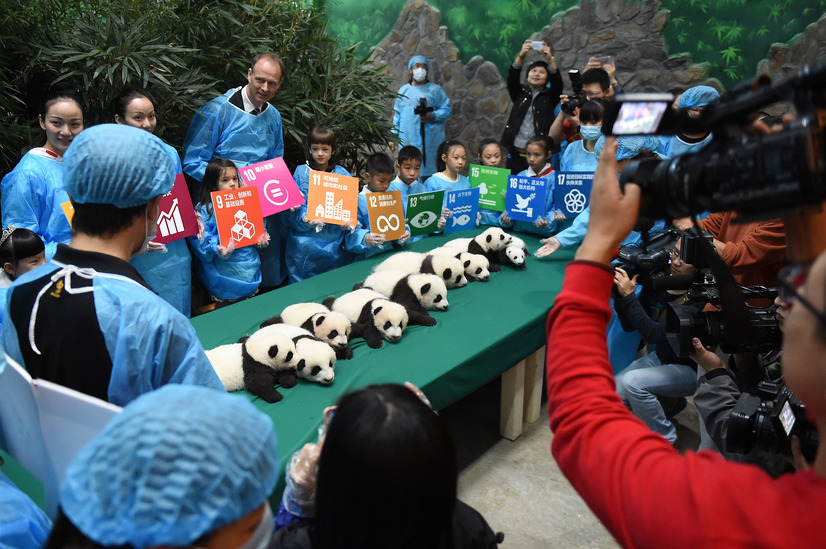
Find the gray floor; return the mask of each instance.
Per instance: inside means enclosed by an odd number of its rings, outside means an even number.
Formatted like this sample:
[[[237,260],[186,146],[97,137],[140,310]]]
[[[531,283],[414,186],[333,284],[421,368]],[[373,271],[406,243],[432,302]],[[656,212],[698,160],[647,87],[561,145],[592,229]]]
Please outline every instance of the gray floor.
[[[458,497],[482,513],[493,529],[506,533],[502,548],[613,548],[618,546],[560,472],[550,453],[551,434],[545,404],[541,417],[533,424],[525,424],[522,436],[512,442],[498,436],[499,384],[498,379],[440,412],[448,425],[456,442],[460,471]],[[699,442],[696,410],[690,402],[688,408],[676,416],[680,449],[695,448]]]

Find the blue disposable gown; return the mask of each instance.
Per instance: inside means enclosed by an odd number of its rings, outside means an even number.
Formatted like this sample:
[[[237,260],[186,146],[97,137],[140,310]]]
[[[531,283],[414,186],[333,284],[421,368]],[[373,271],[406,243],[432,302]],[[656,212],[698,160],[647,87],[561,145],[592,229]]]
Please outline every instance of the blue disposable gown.
[[[595,172],[598,159],[597,153],[587,151],[584,146],[585,140],[578,140],[568,145],[563,152],[560,164],[561,168],[560,171],[584,172]]]
[[[92,278],[95,312],[112,365],[112,370],[107,393],[109,403],[124,406],[136,397],[170,383],[199,385],[226,392],[224,387],[211,365],[189,320],[156,294],[132,279],[125,276],[96,272]],[[10,304],[19,285],[42,277],[51,272],[54,277],[63,265],[51,261],[17,278],[10,291],[4,310],[5,325],[2,332],[3,346],[10,357],[25,366],[18,339],[18,330],[27,330],[28,326],[16,326],[11,319]]]
[[[404,183],[398,176],[391,183],[388,189],[390,191],[398,190],[400,192],[403,208],[406,216],[409,195],[422,193],[430,191],[423,182],[417,180],[409,184]],[[428,235],[417,235],[412,237],[404,244],[408,244],[425,238]],[[408,224],[406,227],[409,232],[410,226]]]
[[[227,101],[239,88],[231,90],[207,103],[197,111],[189,127],[183,143],[184,152],[183,165],[184,172],[199,181],[203,179],[206,166],[211,159],[220,157],[232,160],[239,169],[247,165],[283,156],[284,149],[281,116],[278,110],[271,105],[257,116],[245,112]]]
[[[306,163],[297,167],[293,177],[298,187],[305,199],[305,203],[290,214],[291,230],[286,242],[286,260],[290,282],[297,282],[318,275],[349,263],[351,255],[344,248],[345,233],[350,232],[341,225],[326,223],[319,232],[315,227],[301,220],[307,215],[307,203],[310,167]],[[350,176],[349,172],[336,164],[331,173]]]
[[[167,251],[163,252],[147,252],[133,258],[131,262],[145,280],[161,297],[186,316],[190,317],[191,307],[191,256],[185,239],[180,239],[166,244]],[[168,144],[166,146],[171,158],[176,166],[176,173],[183,173],[180,158],[176,150]]]
[[[42,238],[46,246],[46,256],[49,260],[54,254],[57,244],[71,242],[72,230],[61,205],[69,201],[69,196],[63,188],[63,164],[61,160],[50,156],[40,147],[27,152],[13,170],[5,176],[0,184],[2,216],[3,227],[12,225],[32,230]]]
[[[445,122],[451,115],[450,100],[440,85],[428,82],[417,87],[407,83],[401,87],[394,108],[393,131],[399,136],[402,146],[412,145],[424,152],[426,157],[421,169],[421,177],[424,179],[436,172],[437,152],[438,147],[445,138]],[[414,113],[414,109],[419,103],[420,98],[425,98],[427,105],[435,108],[433,114],[436,118],[425,123],[425,144],[426,150],[423,150],[420,117]]]
[[[204,236],[201,241],[195,236],[188,237],[196,261],[195,266],[196,274],[211,295],[221,300],[234,300],[251,296],[257,291],[261,283],[260,258],[256,246],[248,246],[236,249],[226,257],[222,257],[216,249],[220,242],[216,218],[214,212],[204,204],[199,210],[204,226]]]
[[[247,113],[229,102],[228,98],[242,88],[235,88],[205,104],[196,113],[187,132],[183,145],[184,150],[183,171],[200,182],[203,178],[206,166],[211,159],[220,157],[232,160],[239,169],[247,165],[283,156],[284,150],[281,114],[271,103],[259,116]],[[286,231],[281,225],[281,213],[265,218],[265,227],[271,238],[270,245],[260,252],[262,282],[263,286],[278,286],[286,277],[286,268],[283,259]]]
[[[537,227],[535,223],[517,220],[511,221],[511,225],[506,225],[499,220],[502,227],[511,229],[518,232],[537,234],[543,236],[551,236],[558,229],[557,222],[553,220],[553,210],[554,194],[556,179],[556,172],[552,171],[541,178],[547,182],[547,189],[545,199],[544,210],[540,213],[539,217],[544,217],[550,220],[549,225],[541,228]],[[534,173],[530,168],[519,173],[518,176],[535,177]]]
[[[52,522],[37,505],[2,473],[0,471],[0,549],[38,549],[44,545],[52,528]]]
[[[697,143],[687,143],[675,135],[662,136],[658,137],[660,145],[655,152],[665,157],[675,157],[690,153],[698,152],[708,145],[713,139],[713,134],[710,133],[705,139]]]

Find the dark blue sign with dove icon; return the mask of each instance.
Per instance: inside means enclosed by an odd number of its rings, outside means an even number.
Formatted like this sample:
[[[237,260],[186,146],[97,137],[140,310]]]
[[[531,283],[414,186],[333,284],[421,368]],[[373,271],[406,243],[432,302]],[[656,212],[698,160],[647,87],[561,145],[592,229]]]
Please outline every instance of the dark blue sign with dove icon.
[[[506,198],[506,211],[510,220],[533,222],[539,217],[544,215],[547,189],[547,181],[541,178],[522,176],[509,176]]]

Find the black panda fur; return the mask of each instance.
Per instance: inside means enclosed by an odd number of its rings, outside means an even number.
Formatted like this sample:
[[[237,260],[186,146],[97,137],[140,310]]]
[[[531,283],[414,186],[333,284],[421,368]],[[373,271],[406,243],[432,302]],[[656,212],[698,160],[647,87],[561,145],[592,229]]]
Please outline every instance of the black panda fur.
[[[454,286],[450,287],[460,287],[460,281],[463,276],[464,278],[464,271],[453,273],[450,268],[449,268],[442,272],[436,272],[433,265],[434,258],[439,256],[426,255],[422,262],[420,272],[427,274],[434,274],[443,278],[446,282],[452,280],[455,276],[455,281],[453,281]]]
[[[342,348],[333,347],[336,354],[336,358],[340,360],[347,360],[353,358],[353,351],[349,344]],[[313,317],[309,317],[300,327],[316,335],[316,326],[313,321]],[[260,324],[259,328],[275,324],[284,323],[283,318],[279,315],[266,320]]]
[[[247,350],[246,345],[247,335],[239,340],[241,344],[243,377],[246,390],[269,403],[279,402],[283,397],[274,386],[279,385],[285,388],[290,388],[295,386],[297,382],[297,371],[293,368],[277,371],[253,358]],[[277,355],[277,346],[268,353],[272,356]]]

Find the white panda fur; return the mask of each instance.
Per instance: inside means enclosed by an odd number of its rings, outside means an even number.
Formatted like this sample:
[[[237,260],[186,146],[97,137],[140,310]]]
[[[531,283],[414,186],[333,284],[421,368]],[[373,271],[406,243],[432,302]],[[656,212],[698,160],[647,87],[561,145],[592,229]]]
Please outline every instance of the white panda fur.
[[[472,239],[466,238],[458,238],[447,242],[445,246],[452,247],[466,252],[484,255],[489,261],[491,265],[491,271],[500,270],[492,267],[498,265],[500,260],[498,252],[506,247],[512,241],[512,237],[500,228],[496,227],[490,227]]]
[[[280,315],[272,318],[262,323],[261,327],[278,323],[282,323],[301,327],[313,333],[316,337],[329,344],[336,352],[337,359],[352,359],[352,350],[348,345],[348,341],[351,331],[351,324],[349,319],[340,313],[333,312],[322,304],[310,302],[292,304],[285,308]]]
[[[503,249],[499,251],[501,262],[504,264],[509,264],[515,268],[521,270],[527,270],[526,257],[530,255],[530,254],[524,241],[520,238],[512,236],[512,240],[510,244]]]
[[[336,352],[329,344],[313,336],[309,334],[295,338],[296,354],[296,368],[298,376],[304,379],[326,385],[332,384],[335,378],[334,366],[336,361]]]
[[[224,345],[205,352],[226,390],[231,392],[245,389],[268,402],[273,403],[280,401],[282,396],[275,387],[276,383],[287,389],[296,384],[296,349],[291,334],[275,325],[258,330],[250,336],[242,338],[238,343]]]
[[[374,267],[374,272],[385,270],[400,270],[409,273],[416,273],[435,274],[443,278],[448,289],[452,289],[465,286],[467,282],[461,261],[454,257],[424,254],[416,252],[397,252]]]
[[[477,281],[488,282],[490,275],[490,261],[483,255],[460,251],[453,247],[442,246],[431,250],[426,253],[429,255],[442,255],[456,257],[462,262],[465,274],[468,281]]]
[[[333,311],[342,313],[349,318],[353,326],[353,336],[362,336],[371,348],[381,348],[383,339],[393,343],[399,341],[409,321],[407,309],[402,305],[392,302],[379,293],[369,289],[358,289],[342,295],[338,298],[326,298],[323,303]]]
[[[373,273],[363,282],[356,286],[374,290],[391,300],[405,306],[408,310],[412,309],[427,315],[429,310],[444,311],[448,309],[447,288],[443,279],[437,275],[417,273],[409,274],[404,271],[387,269]]]

